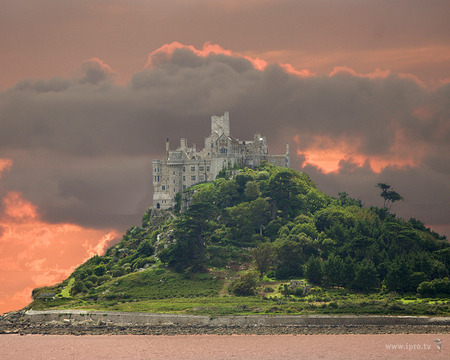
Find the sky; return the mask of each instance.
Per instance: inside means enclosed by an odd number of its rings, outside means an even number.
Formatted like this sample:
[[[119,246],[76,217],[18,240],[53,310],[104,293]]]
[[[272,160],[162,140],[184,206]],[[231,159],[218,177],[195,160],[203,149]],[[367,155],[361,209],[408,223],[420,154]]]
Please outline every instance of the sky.
[[[29,303],[32,288],[56,283],[67,277],[76,266],[120,239],[126,229],[137,224],[152,200],[151,161],[164,155],[166,137],[170,138],[172,149],[186,136],[189,145],[201,144],[210,131],[210,117],[229,110],[232,136],[250,140],[256,131],[267,136],[271,153],[283,153],[286,140],[290,143],[292,168],[308,173],[320,189],[333,196],[344,191],[368,205],[383,206],[376,183],[388,183],[405,198],[391,208],[400,218],[417,218],[442,235],[450,236],[450,3],[446,0],[403,0],[384,2],[373,0],[244,0],[160,0],[2,0],[0,4],[0,269],[0,313],[20,308]]]

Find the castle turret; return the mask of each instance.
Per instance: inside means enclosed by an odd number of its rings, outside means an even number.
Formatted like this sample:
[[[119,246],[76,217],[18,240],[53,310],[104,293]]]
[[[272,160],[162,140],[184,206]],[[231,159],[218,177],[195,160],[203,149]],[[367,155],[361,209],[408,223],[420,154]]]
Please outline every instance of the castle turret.
[[[170,146],[169,142],[169,138],[166,138],[166,155],[167,159],[169,155],[169,150]]]
[[[289,143],[287,140],[286,145],[286,167],[290,168],[290,154]]]
[[[186,138],[181,138],[180,142],[180,146],[181,150],[185,152],[186,150],[187,144],[186,146],[187,140]]]

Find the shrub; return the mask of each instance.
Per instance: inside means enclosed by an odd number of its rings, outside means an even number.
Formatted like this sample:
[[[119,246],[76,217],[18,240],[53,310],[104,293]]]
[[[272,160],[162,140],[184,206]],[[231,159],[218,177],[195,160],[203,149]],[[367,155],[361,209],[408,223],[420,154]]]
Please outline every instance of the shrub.
[[[88,290],[85,284],[82,280],[76,280],[74,284],[71,289],[71,294],[74,295],[78,293],[84,293],[88,291]]]
[[[329,308],[332,309],[337,309],[339,306],[337,302],[330,302],[328,305]]]
[[[94,284],[96,284],[98,281],[98,277],[95,275],[89,275],[86,279],[85,277],[85,281],[89,281],[93,283]]]
[[[257,284],[258,276],[257,272],[248,272],[240,277],[239,279],[235,279],[232,283],[230,287],[231,292],[235,295],[240,296],[250,296],[255,294],[255,288]]]
[[[107,270],[105,265],[102,264],[97,266],[94,269],[94,273],[95,275],[100,277],[105,274]]]
[[[447,277],[443,279],[436,279],[429,281],[422,282],[417,289],[417,292],[423,297],[435,297],[439,296],[444,297],[450,297],[450,281]]]
[[[300,287],[302,286],[298,287],[292,290],[291,293],[295,296],[304,296],[304,287]]]
[[[118,277],[122,276],[126,274],[126,271],[124,267],[117,266],[112,269],[112,276],[114,277]]]
[[[110,280],[111,280],[112,277],[109,275],[104,275],[99,277],[98,276],[98,280],[97,284],[99,285]]]

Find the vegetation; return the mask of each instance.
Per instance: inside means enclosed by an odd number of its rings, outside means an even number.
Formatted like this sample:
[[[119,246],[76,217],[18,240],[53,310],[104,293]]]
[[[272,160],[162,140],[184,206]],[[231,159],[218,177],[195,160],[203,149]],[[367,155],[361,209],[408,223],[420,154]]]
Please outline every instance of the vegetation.
[[[222,314],[261,313],[359,313],[382,314],[449,314],[450,284],[448,270],[450,262],[450,247],[446,238],[428,229],[417,219],[405,221],[392,214],[388,208],[363,207],[361,201],[353,199],[346,193],[340,193],[337,199],[320,192],[307,174],[264,164],[256,169],[224,170],[214,182],[199,184],[178,195],[174,211],[146,211],[141,225],[130,228],[119,243],[109,248],[104,256],[95,256],[77,268],[63,284],[34,290],[32,308],[75,308]],[[402,198],[389,185],[379,183],[379,187],[388,206]],[[57,294],[54,300],[37,296],[43,291]],[[180,212],[186,203],[189,208]]]

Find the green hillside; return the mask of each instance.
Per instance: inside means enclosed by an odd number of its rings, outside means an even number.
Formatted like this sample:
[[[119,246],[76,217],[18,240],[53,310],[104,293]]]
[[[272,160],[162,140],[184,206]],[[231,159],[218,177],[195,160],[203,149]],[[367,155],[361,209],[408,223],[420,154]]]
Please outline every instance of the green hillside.
[[[358,313],[381,314],[449,314],[450,284],[449,278],[450,246],[446,238],[426,228],[423,223],[415,219],[407,221],[398,218],[386,208],[366,207],[342,192],[337,200],[321,192],[306,174],[265,164],[254,170],[223,170],[215,182],[199,184],[177,195],[177,206],[171,211],[146,211],[141,225],[130,228],[119,243],[109,248],[104,256],[95,256],[77,268],[67,280],[57,286],[34,289],[32,309],[71,308],[211,314],[286,313]]]

